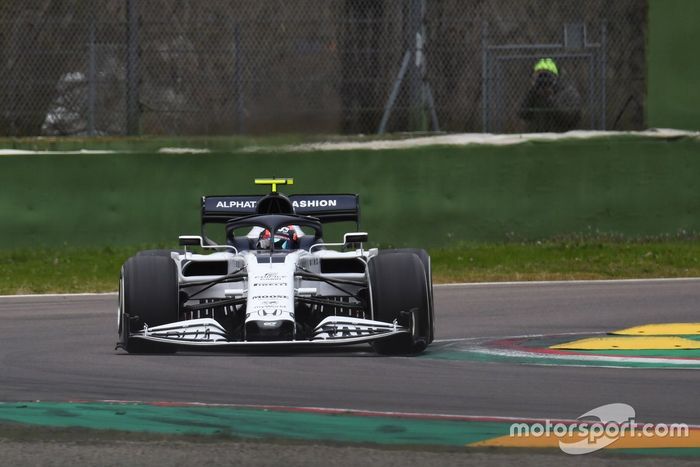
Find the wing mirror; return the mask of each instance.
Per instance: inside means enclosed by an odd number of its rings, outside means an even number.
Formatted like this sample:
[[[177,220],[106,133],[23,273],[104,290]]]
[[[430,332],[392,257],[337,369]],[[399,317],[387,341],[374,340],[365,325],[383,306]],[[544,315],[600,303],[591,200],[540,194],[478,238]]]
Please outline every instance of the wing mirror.
[[[344,245],[363,243],[368,241],[368,232],[351,232],[349,233],[345,233],[343,239],[344,237]]]
[[[179,237],[179,245],[184,247],[191,246],[196,246],[200,247],[204,249],[221,250],[230,250],[238,254],[238,250],[234,246],[228,245],[209,245],[205,244],[203,237],[194,235],[183,235]],[[187,251],[187,248],[184,249]]]
[[[203,240],[201,236],[189,235],[183,235],[179,237],[179,246],[203,246]]]
[[[353,245],[360,245],[360,249],[362,249],[361,244],[368,241],[368,232],[350,232],[344,234],[343,239],[343,243],[318,243],[311,246],[309,251],[312,252],[315,248],[319,248],[323,246],[341,246],[345,248],[351,247]]]

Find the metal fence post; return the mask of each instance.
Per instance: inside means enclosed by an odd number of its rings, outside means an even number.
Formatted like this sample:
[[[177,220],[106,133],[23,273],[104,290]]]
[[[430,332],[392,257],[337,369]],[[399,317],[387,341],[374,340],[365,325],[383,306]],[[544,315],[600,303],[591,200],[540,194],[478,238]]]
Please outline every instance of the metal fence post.
[[[242,58],[240,24],[236,23],[234,27],[234,79],[236,106],[237,130],[239,134],[243,134],[244,130],[244,117],[242,77]]]
[[[140,118],[139,89],[140,85],[139,52],[139,23],[138,0],[126,0],[126,13],[127,17],[126,34],[127,45],[126,50],[127,55],[126,60],[126,131],[127,135],[138,135],[140,132]]]
[[[601,123],[600,130],[607,130],[607,92],[606,88],[607,78],[606,62],[607,50],[607,20],[603,20],[601,27],[601,48],[600,46],[601,66],[602,69],[600,73],[601,77]]]
[[[489,116],[488,112],[489,98],[489,88],[490,84],[489,79],[488,58],[487,39],[487,23],[485,20],[482,24],[481,33],[482,61],[481,91],[482,115],[482,132],[486,134],[489,130]]]
[[[87,132],[89,136],[95,136],[95,130],[96,124],[95,120],[96,108],[96,79],[97,75],[96,68],[96,20],[95,7],[93,6],[90,18],[89,40],[88,49],[88,123]]]
[[[385,106],[385,109],[378,130],[378,134],[385,134],[387,124],[397,98],[411,58],[411,54],[410,50],[407,50],[404,55],[400,69],[391,91],[389,98]]]
[[[422,55],[421,44],[423,39],[421,35],[421,28],[423,20],[422,16],[424,15],[423,0],[408,0],[408,10],[406,22],[406,38],[408,49],[413,52],[414,62],[409,68],[408,77],[409,109],[409,130],[425,130],[421,126],[425,119],[423,117],[423,84],[421,74],[421,65]]]

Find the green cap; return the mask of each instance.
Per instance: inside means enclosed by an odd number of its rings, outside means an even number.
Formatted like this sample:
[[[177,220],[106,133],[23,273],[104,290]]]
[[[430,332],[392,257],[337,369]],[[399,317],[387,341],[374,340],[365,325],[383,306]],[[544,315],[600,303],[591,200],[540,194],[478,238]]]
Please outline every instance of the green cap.
[[[549,72],[558,77],[558,69],[556,63],[550,58],[542,58],[535,64],[534,68],[534,72],[545,71]]]

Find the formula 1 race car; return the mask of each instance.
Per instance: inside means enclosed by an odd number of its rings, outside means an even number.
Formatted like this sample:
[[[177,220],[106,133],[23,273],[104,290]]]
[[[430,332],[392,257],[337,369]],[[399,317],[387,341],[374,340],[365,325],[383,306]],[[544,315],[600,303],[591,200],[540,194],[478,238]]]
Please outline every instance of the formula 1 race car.
[[[367,232],[345,233],[342,243],[325,243],[322,234],[323,223],[354,221],[359,231],[359,195],[349,194],[285,196],[277,191],[277,185],[291,185],[293,179],[261,179],[256,184],[272,185],[269,195],[207,196],[202,197],[201,236],[180,236],[181,250],[143,250],[126,261],[121,270],[118,311],[118,347],[130,353],[163,353],[194,349],[217,349],[298,348],[370,343],[376,352],[384,354],[413,354],[421,352],[432,342],[434,333],[433,295],[430,256],[422,249],[366,250]],[[207,228],[213,224],[224,225],[223,240],[217,243],[208,236]]]

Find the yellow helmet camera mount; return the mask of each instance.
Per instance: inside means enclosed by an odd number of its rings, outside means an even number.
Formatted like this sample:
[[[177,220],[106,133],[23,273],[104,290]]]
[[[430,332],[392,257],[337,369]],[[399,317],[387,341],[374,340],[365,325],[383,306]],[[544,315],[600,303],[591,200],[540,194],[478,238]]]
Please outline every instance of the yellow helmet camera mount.
[[[279,178],[273,177],[271,178],[265,178],[255,179],[255,185],[267,185],[271,186],[271,193],[277,193],[277,185],[294,185],[294,178]]]

